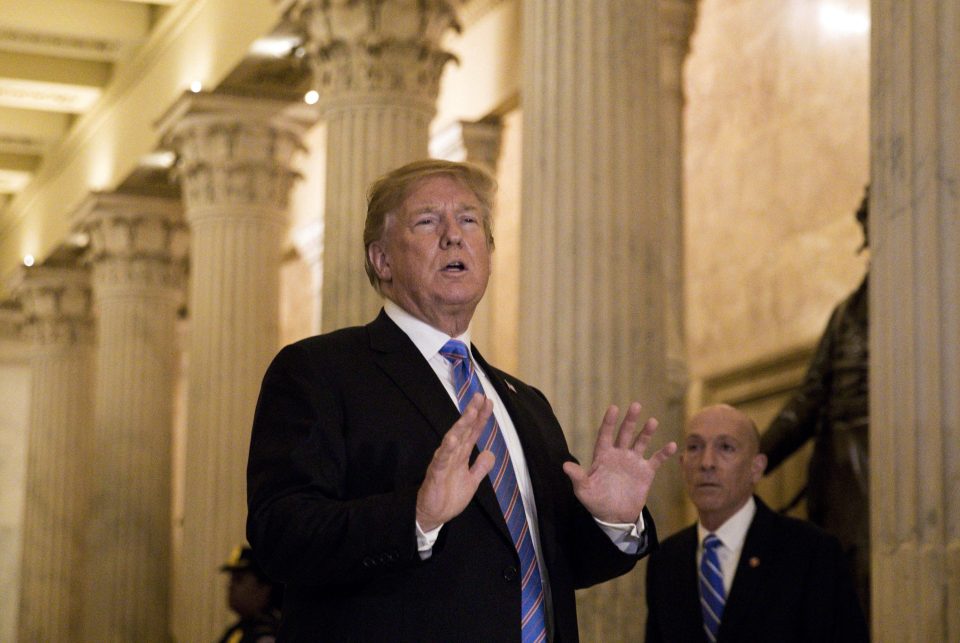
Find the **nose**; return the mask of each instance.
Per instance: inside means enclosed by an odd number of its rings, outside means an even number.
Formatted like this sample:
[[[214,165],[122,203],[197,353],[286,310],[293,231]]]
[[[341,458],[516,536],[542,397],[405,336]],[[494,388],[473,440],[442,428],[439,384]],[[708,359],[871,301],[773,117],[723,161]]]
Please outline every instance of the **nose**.
[[[452,217],[445,217],[441,230],[441,234],[440,243],[442,248],[446,248],[452,246],[461,246],[463,239],[463,232],[457,221]]]
[[[715,466],[715,458],[714,453],[712,448],[708,447],[703,450],[700,462],[700,469],[713,469]]]

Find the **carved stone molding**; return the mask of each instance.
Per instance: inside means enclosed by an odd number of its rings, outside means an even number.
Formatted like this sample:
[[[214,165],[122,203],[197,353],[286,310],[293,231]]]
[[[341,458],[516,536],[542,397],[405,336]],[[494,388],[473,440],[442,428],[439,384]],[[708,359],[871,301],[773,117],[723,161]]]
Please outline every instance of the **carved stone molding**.
[[[24,315],[18,303],[13,301],[0,303],[0,341],[5,340],[14,340],[18,339],[21,333],[24,321]]]
[[[93,279],[98,299],[108,292],[121,296],[131,288],[152,288],[180,290],[184,280],[188,240],[187,229],[179,201],[152,197],[117,194],[95,193],[85,201],[75,215],[78,229],[89,236],[89,245],[84,259],[93,265]]]
[[[117,60],[123,48],[122,42],[103,39],[78,37],[5,28],[0,30],[0,45],[4,50],[54,54],[65,56],[65,51],[74,57],[98,60]]]
[[[293,17],[302,23],[308,35],[306,49],[314,74],[315,89],[320,92],[320,109],[334,109],[340,106],[355,106],[360,102],[382,100],[391,104],[408,103],[413,107],[433,111],[443,66],[455,56],[439,48],[440,39],[450,29],[460,30],[453,5],[444,1],[380,0],[325,2],[318,0],[297,0],[292,10]]]
[[[33,267],[24,271],[15,290],[16,295],[22,307],[24,325],[23,338],[41,346],[93,343],[92,298],[89,271],[79,268],[61,268]]]
[[[290,188],[299,176],[290,166],[294,153],[301,151],[300,132],[267,121],[247,119],[237,115],[212,115],[187,116],[177,128],[173,140],[180,154],[176,173],[182,184],[184,197],[190,216],[198,208],[225,203],[241,204],[255,206],[266,205],[287,209]]]
[[[89,235],[90,242],[86,260],[96,262],[114,259],[137,260],[150,259],[165,263],[181,261],[185,258],[188,244],[186,236],[187,232],[180,203],[173,200],[131,195],[94,193],[81,207],[76,216],[79,228]]]
[[[482,166],[495,173],[500,155],[503,135],[503,125],[499,117],[479,121],[456,121],[433,136],[430,143],[430,149],[433,156],[454,161],[468,161]]]
[[[291,167],[295,154],[305,151],[302,141],[304,130],[316,120],[316,111],[302,104],[262,98],[201,93],[186,94],[164,117],[158,125],[165,134],[165,145],[177,151],[178,157],[174,175],[180,180],[188,221],[211,216],[262,216],[263,212],[286,210],[291,186],[301,176]],[[228,215],[220,205],[241,206]]]

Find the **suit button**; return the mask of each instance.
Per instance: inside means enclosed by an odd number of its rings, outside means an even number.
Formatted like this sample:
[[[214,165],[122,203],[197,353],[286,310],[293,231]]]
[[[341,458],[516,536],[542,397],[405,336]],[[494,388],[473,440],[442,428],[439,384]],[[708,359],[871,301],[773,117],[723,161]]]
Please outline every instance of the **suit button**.
[[[516,579],[518,575],[518,571],[516,567],[512,566],[509,566],[503,569],[503,578],[507,581],[512,581]]]

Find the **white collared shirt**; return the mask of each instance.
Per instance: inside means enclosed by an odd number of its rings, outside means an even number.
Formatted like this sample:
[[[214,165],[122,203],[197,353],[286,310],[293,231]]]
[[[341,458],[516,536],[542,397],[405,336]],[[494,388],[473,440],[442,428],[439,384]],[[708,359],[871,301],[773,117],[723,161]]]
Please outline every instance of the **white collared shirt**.
[[[756,504],[752,495],[744,505],[716,530],[712,532],[708,530],[698,521],[697,529],[698,535],[698,544],[696,558],[698,569],[702,558],[703,540],[708,534],[713,533],[720,539],[722,546],[716,548],[723,576],[725,593],[729,595],[742,551],[747,532],[756,513]]]

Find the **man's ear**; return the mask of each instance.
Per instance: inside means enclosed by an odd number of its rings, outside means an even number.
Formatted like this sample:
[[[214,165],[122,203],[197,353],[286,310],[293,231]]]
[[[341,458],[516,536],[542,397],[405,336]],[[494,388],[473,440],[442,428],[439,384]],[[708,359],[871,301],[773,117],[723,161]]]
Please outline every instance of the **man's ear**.
[[[368,258],[376,273],[380,280],[384,282],[391,281],[392,274],[389,259],[381,241],[374,241],[368,246],[367,251]]]
[[[756,484],[760,481],[767,466],[768,461],[766,454],[759,453],[753,457],[751,465],[751,477],[754,484]]]

